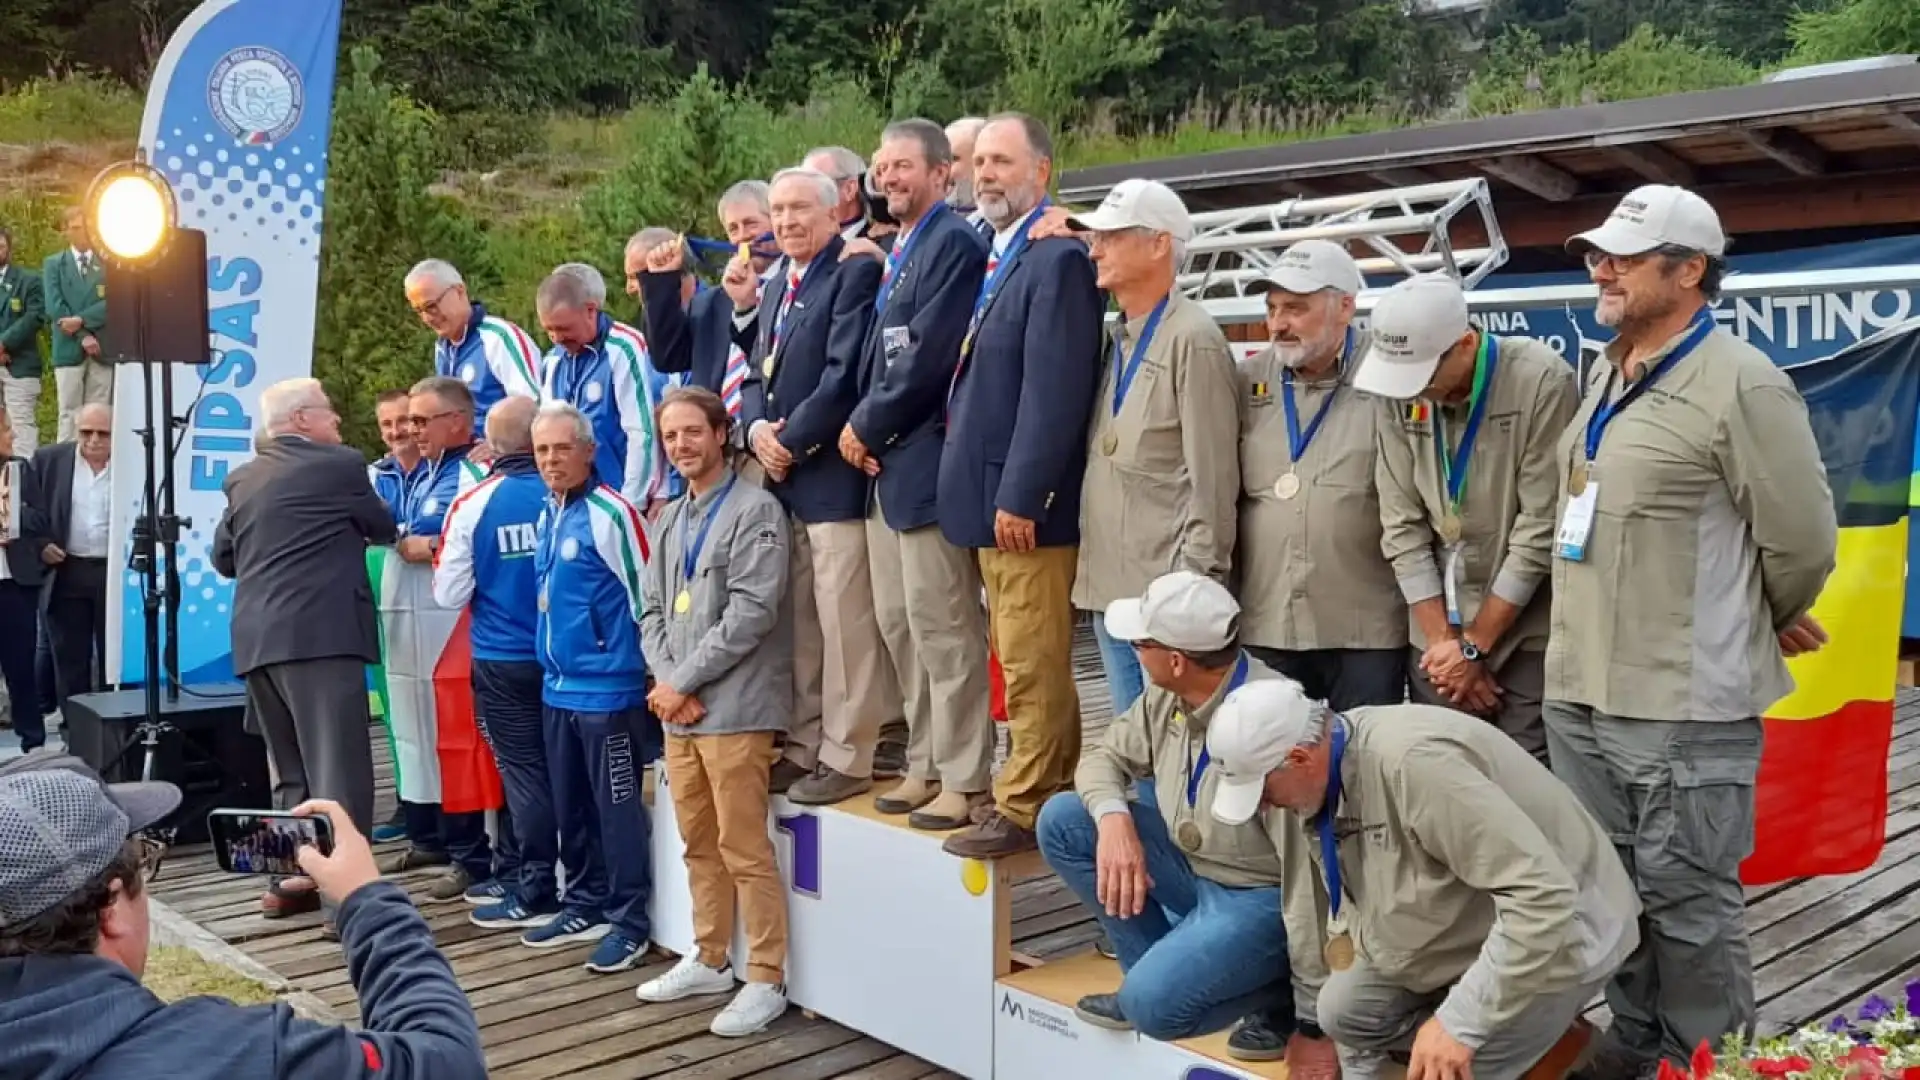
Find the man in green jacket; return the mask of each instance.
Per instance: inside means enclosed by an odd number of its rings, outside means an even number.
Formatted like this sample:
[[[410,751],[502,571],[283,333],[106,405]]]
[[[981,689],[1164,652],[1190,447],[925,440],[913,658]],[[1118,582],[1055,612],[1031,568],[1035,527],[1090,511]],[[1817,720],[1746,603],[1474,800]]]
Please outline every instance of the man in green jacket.
[[[51,324],[52,354],[58,400],[58,439],[63,442],[74,438],[74,419],[79,409],[86,404],[112,405],[114,368],[105,361],[99,336],[106,325],[107,308],[104,269],[93,247],[84,211],[77,207],[67,210],[64,227],[71,246],[46,258],[42,276],[47,321]]]
[[[41,390],[42,367],[36,338],[45,312],[40,276],[11,262],[12,233],[0,226],[0,398],[15,436],[15,453],[30,458],[39,445],[36,412]]]

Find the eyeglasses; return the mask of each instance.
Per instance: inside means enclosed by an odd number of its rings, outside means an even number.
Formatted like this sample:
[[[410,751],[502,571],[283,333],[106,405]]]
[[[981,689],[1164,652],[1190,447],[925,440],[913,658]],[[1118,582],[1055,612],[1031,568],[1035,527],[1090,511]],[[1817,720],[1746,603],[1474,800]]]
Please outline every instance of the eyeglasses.
[[[438,420],[459,414],[459,410],[448,410],[425,417],[415,416],[406,417],[406,423],[415,428],[423,428]]]
[[[172,830],[151,830],[135,836],[140,848],[139,859],[139,867],[142,883],[149,883],[156,879],[172,842],[173,834]]]
[[[441,303],[457,286],[449,286],[432,300],[424,304],[412,306],[414,311],[417,315],[425,315],[437,317],[440,313],[439,308]]]
[[[89,429],[83,428],[78,430],[78,436],[82,439],[94,438],[101,439],[107,439],[111,437],[111,431],[100,429]]]

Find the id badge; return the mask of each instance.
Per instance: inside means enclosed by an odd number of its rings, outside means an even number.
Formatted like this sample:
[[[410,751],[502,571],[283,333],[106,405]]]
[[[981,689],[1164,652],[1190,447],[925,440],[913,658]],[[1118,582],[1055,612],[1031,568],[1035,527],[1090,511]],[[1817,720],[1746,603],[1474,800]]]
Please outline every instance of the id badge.
[[[891,365],[897,355],[905,350],[910,342],[910,332],[907,326],[883,328],[883,351],[886,364]]]
[[[1443,557],[1443,586],[1447,620],[1452,627],[1461,627],[1463,623],[1459,600],[1459,579],[1462,545],[1457,543],[1447,545]]]
[[[1598,484],[1598,480],[1590,480],[1580,494],[1570,498],[1557,531],[1555,546],[1555,557],[1572,562],[1584,561],[1594,521]]]

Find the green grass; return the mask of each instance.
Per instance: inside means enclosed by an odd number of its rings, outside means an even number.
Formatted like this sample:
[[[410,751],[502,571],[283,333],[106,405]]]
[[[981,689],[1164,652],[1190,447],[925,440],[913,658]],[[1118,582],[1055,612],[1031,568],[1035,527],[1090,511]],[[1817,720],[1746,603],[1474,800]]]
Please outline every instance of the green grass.
[[[144,96],[120,83],[96,77],[76,76],[55,80],[35,80],[0,96],[0,143],[27,145],[55,142],[91,142],[103,139],[132,141],[137,136],[144,105]]]
[[[150,952],[143,982],[145,986],[163,1000],[171,1003],[190,997],[203,995],[224,998],[240,1005],[268,1004],[277,1000],[273,992],[266,986],[233,970],[211,962],[189,949],[178,947],[157,947]]]

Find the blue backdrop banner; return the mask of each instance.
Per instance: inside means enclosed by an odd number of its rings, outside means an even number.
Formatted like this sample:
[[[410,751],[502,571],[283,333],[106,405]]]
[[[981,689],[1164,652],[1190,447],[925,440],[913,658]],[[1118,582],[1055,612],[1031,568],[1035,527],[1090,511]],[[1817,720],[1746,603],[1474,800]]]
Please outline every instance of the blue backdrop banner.
[[[183,530],[179,655],[182,682],[222,682],[232,677],[229,613],[232,585],[210,567],[211,542],[225,503],[222,486],[228,471],[252,457],[260,390],[274,382],[311,373],[328,144],[341,12],[341,0],[208,0],[186,18],[169,42],[151,82],[139,141],[144,153],[176,188],[182,225],[207,233],[209,330],[214,360],[207,368],[174,368],[176,511],[192,525]],[[142,507],[143,451],[137,434],[144,401],[139,371],[129,366],[117,381],[112,565],[122,569],[110,578],[107,673],[123,682],[142,682],[145,677],[141,579],[124,568],[132,524]]]

